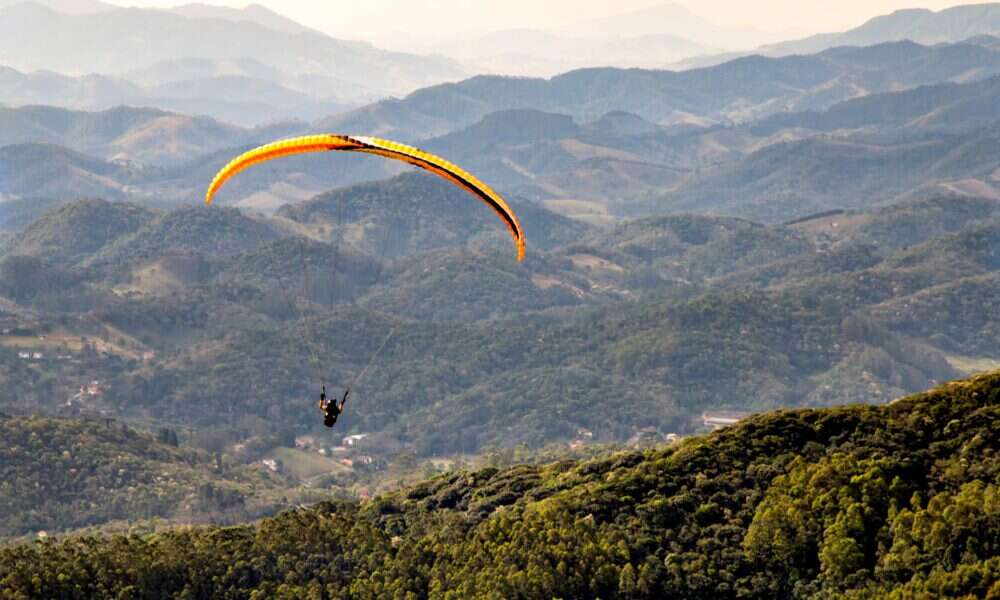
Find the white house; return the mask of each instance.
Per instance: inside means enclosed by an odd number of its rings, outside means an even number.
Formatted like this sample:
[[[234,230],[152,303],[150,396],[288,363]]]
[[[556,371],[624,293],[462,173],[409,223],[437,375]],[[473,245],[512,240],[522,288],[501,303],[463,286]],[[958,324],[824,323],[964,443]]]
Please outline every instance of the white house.
[[[370,434],[365,433],[348,436],[343,438],[342,445],[350,447],[355,445]]]

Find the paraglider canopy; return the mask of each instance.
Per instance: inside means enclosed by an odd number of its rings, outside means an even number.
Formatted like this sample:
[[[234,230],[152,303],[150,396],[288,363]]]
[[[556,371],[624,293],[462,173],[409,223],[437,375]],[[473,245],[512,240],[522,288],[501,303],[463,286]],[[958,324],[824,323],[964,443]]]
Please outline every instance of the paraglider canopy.
[[[507,224],[516,245],[518,262],[524,259],[525,244],[523,231],[516,216],[504,200],[488,186],[471,174],[454,164],[434,155],[410,146],[374,137],[326,134],[300,137],[271,143],[249,151],[235,158],[216,175],[206,193],[205,204],[210,204],[215,194],[226,181],[241,171],[256,164],[289,155],[325,151],[350,151],[374,154],[406,162],[434,173],[461,187],[486,204]]]

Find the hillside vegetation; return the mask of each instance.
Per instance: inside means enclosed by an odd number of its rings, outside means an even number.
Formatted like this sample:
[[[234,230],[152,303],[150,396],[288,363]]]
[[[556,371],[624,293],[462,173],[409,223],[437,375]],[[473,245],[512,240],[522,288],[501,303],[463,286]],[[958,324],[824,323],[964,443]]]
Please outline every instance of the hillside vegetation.
[[[232,444],[264,432],[301,435],[319,426],[310,407],[319,385],[345,386],[366,371],[353,395],[360,410],[347,412],[340,424],[346,433],[378,433],[385,453],[403,447],[424,456],[570,441],[584,428],[606,442],[623,442],[643,428],[680,433],[697,432],[703,410],[752,410],[889,400],[997,363],[995,295],[1000,252],[995,199],[940,196],[868,211],[836,211],[781,226],[727,217],[676,215],[631,221],[611,229],[593,228],[526,202],[519,203],[529,245],[527,260],[516,264],[509,236],[493,215],[468,195],[427,175],[406,175],[384,182],[353,186],[283,210],[274,219],[219,207],[157,212],[124,203],[82,201],[57,207],[18,233],[0,265],[3,327],[21,331],[0,337],[0,379],[10,392],[0,406],[23,412],[53,412],[84,383],[97,378],[109,384],[107,393],[87,404],[87,412],[143,421],[152,418],[215,431]]]
[[[41,532],[48,534],[117,522],[139,523],[159,519],[165,522],[231,522],[254,517],[272,509],[276,499],[262,495],[267,489],[277,487],[266,478],[231,469],[207,454],[177,447],[177,435],[166,428],[161,431],[159,440],[114,421],[5,417],[0,418],[0,540]]]
[[[446,475],[366,503],[325,503],[240,527],[187,529],[151,535],[45,542],[0,551],[0,598],[110,595],[143,598],[166,594],[195,598],[244,597],[303,598],[549,598],[553,597],[684,598],[996,598],[1000,592],[1000,562],[996,559],[1000,528],[1000,491],[995,439],[1000,420],[1000,373],[954,383],[886,406],[788,411],[764,414],[710,435],[646,452],[627,452],[589,462],[568,461]]]

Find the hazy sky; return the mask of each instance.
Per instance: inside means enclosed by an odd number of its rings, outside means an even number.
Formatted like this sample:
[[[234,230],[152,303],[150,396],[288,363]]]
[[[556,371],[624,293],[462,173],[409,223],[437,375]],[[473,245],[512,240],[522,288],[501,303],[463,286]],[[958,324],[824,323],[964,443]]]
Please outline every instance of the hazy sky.
[[[424,0],[420,3],[409,0],[254,0],[276,11],[329,34],[358,39],[379,37],[390,31],[405,31],[417,35],[437,35],[461,28],[478,32],[522,27],[551,28],[569,24],[582,19],[617,14],[658,4],[673,3],[688,7],[691,11],[718,24],[747,26],[767,31],[798,30],[806,32],[837,31],[860,24],[872,16],[903,8],[923,7],[936,10],[959,4],[975,3],[943,0],[844,0],[837,2],[826,0],[684,0],[661,2],[654,0]],[[110,0],[116,4],[153,7],[172,6],[194,0]],[[205,3],[242,7],[249,2],[226,0],[200,0]]]

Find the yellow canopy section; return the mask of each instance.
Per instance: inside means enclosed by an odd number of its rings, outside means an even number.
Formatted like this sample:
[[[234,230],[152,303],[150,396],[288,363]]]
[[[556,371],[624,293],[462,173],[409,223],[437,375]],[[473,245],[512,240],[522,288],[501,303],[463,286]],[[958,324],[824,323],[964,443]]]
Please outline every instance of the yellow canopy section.
[[[524,259],[525,245],[523,231],[516,216],[504,200],[487,185],[460,167],[441,158],[413,147],[383,139],[372,137],[325,134],[300,137],[271,143],[246,152],[230,162],[215,176],[206,193],[206,204],[210,204],[215,194],[227,180],[250,166],[288,155],[326,151],[348,151],[370,153],[406,162],[434,173],[461,187],[491,207],[508,226],[516,244],[519,262]]]

